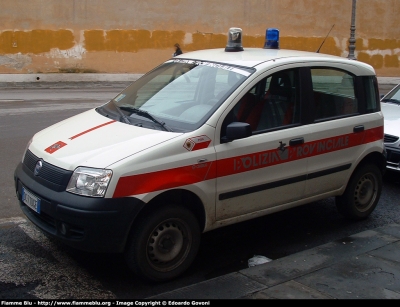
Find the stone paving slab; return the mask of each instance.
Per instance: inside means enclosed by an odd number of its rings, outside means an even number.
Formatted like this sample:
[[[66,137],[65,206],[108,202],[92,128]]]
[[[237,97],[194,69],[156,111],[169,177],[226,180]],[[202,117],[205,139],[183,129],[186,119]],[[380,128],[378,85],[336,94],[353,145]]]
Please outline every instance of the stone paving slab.
[[[161,294],[147,298],[148,299],[177,299],[175,300],[186,299],[239,299],[244,297],[251,293],[261,291],[267,287],[237,272],[235,272],[209,280],[205,282],[201,282],[197,284]]]
[[[148,299],[400,299],[400,224],[391,224],[373,230],[369,230],[307,250],[243,270],[186,287],[157,295]]]
[[[362,255],[349,258],[349,260],[337,263],[332,266],[298,278],[296,281],[313,289],[337,299],[400,299],[400,263],[391,261],[365,254]]]

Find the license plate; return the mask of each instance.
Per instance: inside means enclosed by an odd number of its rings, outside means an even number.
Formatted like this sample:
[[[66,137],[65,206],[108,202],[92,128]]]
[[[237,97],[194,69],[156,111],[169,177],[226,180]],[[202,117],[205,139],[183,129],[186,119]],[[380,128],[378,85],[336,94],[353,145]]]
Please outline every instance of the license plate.
[[[26,189],[27,188],[22,187],[22,200],[27,206],[33,210],[38,213],[40,213],[40,202],[41,202],[40,198],[39,198]]]

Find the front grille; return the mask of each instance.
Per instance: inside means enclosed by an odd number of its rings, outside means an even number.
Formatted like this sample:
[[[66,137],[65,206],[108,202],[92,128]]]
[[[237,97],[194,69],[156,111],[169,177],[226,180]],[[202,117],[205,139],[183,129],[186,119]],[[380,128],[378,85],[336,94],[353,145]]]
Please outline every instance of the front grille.
[[[43,165],[39,173],[36,177],[40,178],[59,187],[66,187],[73,172],[55,166],[44,161],[43,160]],[[36,156],[30,151],[28,150],[25,155],[23,163],[33,174],[36,164],[40,159]]]
[[[400,160],[400,152],[398,151],[394,151],[389,148],[386,148],[387,154],[387,162],[389,165],[396,166],[396,167],[399,166]]]
[[[384,142],[387,143],[394,143],[398,140],[400,139],[398,138],[400,137],[387,134],[384,134]]]

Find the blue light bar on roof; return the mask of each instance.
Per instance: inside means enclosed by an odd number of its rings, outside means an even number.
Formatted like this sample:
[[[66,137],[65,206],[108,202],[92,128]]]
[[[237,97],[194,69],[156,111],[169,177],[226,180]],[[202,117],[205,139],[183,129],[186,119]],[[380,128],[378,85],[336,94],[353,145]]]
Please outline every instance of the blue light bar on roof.
[[[279,30],[275,28],[268,28],[266,31],[264,49],[279,49]]]

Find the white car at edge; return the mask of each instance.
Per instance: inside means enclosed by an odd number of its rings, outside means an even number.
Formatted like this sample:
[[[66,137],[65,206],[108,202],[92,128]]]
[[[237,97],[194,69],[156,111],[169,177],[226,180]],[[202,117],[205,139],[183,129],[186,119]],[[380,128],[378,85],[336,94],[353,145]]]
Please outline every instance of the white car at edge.
[[[384,117],[384,140],[387,153],[387,168],[389,171],[400,172],[400,84],[397,85],[385,95],[381,99],[381,106]]]

